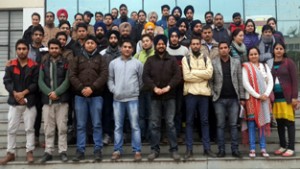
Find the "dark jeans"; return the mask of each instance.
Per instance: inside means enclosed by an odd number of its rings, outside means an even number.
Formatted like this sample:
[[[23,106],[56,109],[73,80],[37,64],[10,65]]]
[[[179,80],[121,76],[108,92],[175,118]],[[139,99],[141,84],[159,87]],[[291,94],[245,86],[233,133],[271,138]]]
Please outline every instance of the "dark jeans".
[[[36,99],[36,104],[35,104],[37,112],[37,113],[34,126],[35,132],[35,137],[37,137],[37,139],[40,135],[41,122],[42,118],[42,109],[43,105],[40,98],[41,98],[41,93],[39,93],[35,96],[39,99]]]
[[[282,148],[287,148],[293,150],[295,150],[295,122],[284,119],[276,119],[277,123],[278,135],[279,135],[280,145]],[[287,128],[288,138],[288,146],[287,144],[285,134],[285,128]]]
[[[239,103],[238,99],[221,99],[221,98],[214,102],[214,106],[217,122],[217,134],[218,146],[220,151],[225,151],[225,147],[224,130],[226,126],[226,115],[228,118],[231,135],[231,150],[233,151],[237,151],[238,149],[238,132],[237,125],[239,109]]]
[[[193,148],[193,125],[195,113],[199,113],[200,121],[201,125],[202,139],[204,150],[210,150],[210,141],[209,132],[208,113],[208,104],[209,98],[208,96],[194,95],[189,94],[185,97],[186,103],[186,142],[187,150],[192,150]]]
[[[152,110],[151,114],[150,115],[150,128],[151,132],[150,140],[151,150],[159,153],[160,149],[159,145],[161,137],[161,120],[164,113],[165,116],[165,120],[168,138],[168,140],[170,144],[170,152],[177,151],[178,149],[175,125],[174,126],[175,106],[175,99],[161,100],[157,100],[153,99],[151,104]]]
[[[114,128],[113,113],[113,95],[107,88],[104,90],[104,94],[103,99],[104,99],[103,104],[103,111],[102,118],[103,132],[104,134],[108,134],[111,138],[113,135]]]
[[[174,121],[176,130],[177,136],[179,136],[181,131],[182,125],[183,106],[184,102],[183,91],[183,85],[178,85],[180,86],[176,87],[176,110],[175,117]]]
[[[149,122],[149,116],[151,113],[151,98],[152,92],[150,91],[141,91],[139,97],[139,124],[141,131],[141,138],[144,139],[149,139],[150,135]]]

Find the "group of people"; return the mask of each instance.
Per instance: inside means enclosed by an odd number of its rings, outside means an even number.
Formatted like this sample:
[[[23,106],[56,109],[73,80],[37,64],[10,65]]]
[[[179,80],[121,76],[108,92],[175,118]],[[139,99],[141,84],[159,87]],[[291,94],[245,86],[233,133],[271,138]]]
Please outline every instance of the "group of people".
[[[124,131],[127,135],[131,130],[131,143],[134,161],[142,161],[141,146],[143,141],[150,141],[151,152],[147,157],[150,162],[159,157],[161,138],[167,136],[171,158],[177,161],[182,160],[177,148],[183,132],[185,136],[186,152],[183,157],[186,161],[193,156],[194,123],[199,124],[204,154],[211,157],[224,157],[226,154],[224,134],[226,125],[230,128],[232,156],[240,158],[238,123],[241,127],[243,143],[249,143],[249,157],[254,158],[256,155],[255,132],[258,127],[261,156],[268,158],[265,136],[270,134],[270,124],[272,120],[276,122],[280,143],[279,148],[273,153],[286,157],[293,156],[295,152],[295,107],[297,106],[298,90],[297,69],[293,61],[286,56],[286,51],[283,34],[276,30],[276,19],[271,17],[263,27],[261,36],[255,32],[255,24],[253,20],[242,21],[240,13],[234,13],[229,27],[225,29],[223,15],[219,13],[215,15],[212,11],[205,12],[205,24],[194,18],[194,8],[189,4],[184,10],[184,19],[180,7],[175,7],[170,14],[170,8],[167,4],[161,7],[162,17],[160,21],[156,12],[150,12],[146,22],[146,11],[133,12],[129,19],[127,6],[122,3],[118,9],[113,7],[112,12],[104,15],[100,12],[95,13],[96,24],[89,25],[94,14],[89,11],[75,14],[72,26],[68,21],[68,12],[64,9],[57,10],[58,27],[54,26],[55,14],[51,11],[46,13],[44,28],[39,24],[40,16],[37,12],[32,14],[32,24],[24,33],[23,38],[17,41],[15,46],[17,58],[12,59],[7,62],[4,79],[4,83],[9,95],[7,154],[0,162],[2,165],[15,160],[16,146],[16,133],[21,120],[25,122],[27,162],[34,162],[33,152],[39,141],[39,137],[42,117],[44,121],[45,145],[45,155],[39,160],[40,164],[53,159],[56,133],[58,138],[58,151],[63,162],[68,161],[67,150],[70,130],[74,125],[77,149],[73,161],[79,161],[85,158],[86,141],[94,143],[94,160],[98,162],[102,160],[103,144],[108,144],[113,137],[115,147],[110,159],[119,160],[123,153]],[[218,146],[218,153],[211,152],[211,139],[216,139]],[[286,127],[288,132],[288,142],[285,137]],[[161,132],[166,128],[166,133]]]

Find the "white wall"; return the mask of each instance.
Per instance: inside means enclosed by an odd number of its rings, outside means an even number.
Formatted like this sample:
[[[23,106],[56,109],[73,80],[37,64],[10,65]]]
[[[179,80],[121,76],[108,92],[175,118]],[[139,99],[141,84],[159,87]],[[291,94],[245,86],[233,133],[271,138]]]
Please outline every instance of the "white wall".
[[[31,17],[32,13],[36,12],[40,14],[41,18],[40,24],[43,26],[44,26],[44,8],[23,8],[23,33],[31,24],[32,26],[31,21]]]

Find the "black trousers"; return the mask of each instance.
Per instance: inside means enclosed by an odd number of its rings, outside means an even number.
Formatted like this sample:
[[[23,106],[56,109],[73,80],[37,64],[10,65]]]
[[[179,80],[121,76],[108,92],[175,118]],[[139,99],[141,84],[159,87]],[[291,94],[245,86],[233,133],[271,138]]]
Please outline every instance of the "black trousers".
[[[276,119],[277,123],[278,135],[279,135],[280,145],[281,147],[286,148],[293,150],[295,149],[295,123],[294,121],[290,121],[285,119]],[[288,138],[288,146],[286,141],[285,132],[286,128],[287,128]]]

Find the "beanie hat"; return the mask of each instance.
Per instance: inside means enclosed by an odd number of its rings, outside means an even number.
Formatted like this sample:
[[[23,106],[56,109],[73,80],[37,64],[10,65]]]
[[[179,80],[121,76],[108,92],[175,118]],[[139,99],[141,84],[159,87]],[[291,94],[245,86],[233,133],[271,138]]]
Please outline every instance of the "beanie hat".
[[[201,24],[203,23],[199,20],[194,20],[192,21],[190,27],[191,25],[191,29],[192,31],[197,24]]]
[[[99,44],[98,40],[95,36],[91,35],[88,35],[85,40],[85,41],[89,40],[93,40],[95,43]]]
[[[62,14],[63,12],[68,20],[68,11],[67,13],[66,9],[60,9],[57,11],[57,15],[56,13],[57,17],[58,17]]]
[[[163,40],[164,44],[167,45],[167,37],[164,35],[157,35],[156,37],[155,35],[154,42],[154,46],[156,46],[160,40]]]
[[[120,40],[120,33],[119,32],[115,30],[112,30],[108,32],[107,35],[108,40],[113,33],[117,38],[119,42]]]
[[[171,37],[172,33],[174,33],[175,32],[179,38],[180,35],[179,30],[177,27],[173,27],[169,29],[168,34],[169,40]]]
[[[194,7],[191,5],[187,5],[189,6],[186,6],[184,10],[184,11],[185,16],[188,10],[192,10],[193,14],[194,12]]]
[[[241,17],[241,14],[239,12],[235,12],[234,14],[233,12],[232,18],[234,19],[236,17]]]
[[[105,35],[107,31],[106,26],[102,21],[95,23],[94,28],[95,34],[98,27],[102,27],[103,31],[104,29],[104,33]]]
[[[187,30],[189,29],[189,25],[186,18],[183,18],[179,19],[176,23],[176,27],[178,27],[179,28],[182,23],[185,23]]]

